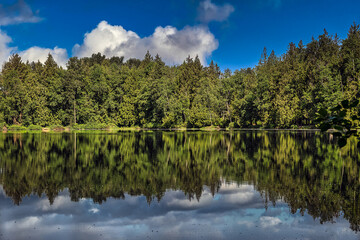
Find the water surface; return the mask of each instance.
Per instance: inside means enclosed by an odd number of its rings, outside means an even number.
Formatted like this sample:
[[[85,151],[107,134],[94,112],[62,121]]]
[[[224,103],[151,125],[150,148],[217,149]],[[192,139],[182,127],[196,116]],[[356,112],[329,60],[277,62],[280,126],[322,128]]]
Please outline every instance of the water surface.
[[[346,147],[340,150],[331,135],[313,131],[244,131],[222,132],[154,132],[84,133],[13,133],[0,134],[0,239],[182,239],[359,239],[360,211],[359,197],[360,189],[359,156],[355,139],[351,139]]]

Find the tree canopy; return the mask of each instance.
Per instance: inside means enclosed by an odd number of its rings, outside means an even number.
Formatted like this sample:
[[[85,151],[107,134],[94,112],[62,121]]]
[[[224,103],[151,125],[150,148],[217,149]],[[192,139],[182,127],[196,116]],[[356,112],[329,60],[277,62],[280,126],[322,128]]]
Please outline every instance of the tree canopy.
[[[13,124],[26,126],[33,125],[41,126],[87,124],[97,123],[120,126],[139,126],[148,128],[191,127],[217,126],[222,127],[254,127],[293,128],[315,124],[316,114],[321,108],[331,110],[344,100],[351,102],[359,98],[360,58],[360,26],[354,23],[350,28],[346,39],[340,40],[336,35],[331,37],[325,29],[323,34],[304,45],[301,40],[298,44],[290,43],[286,52],[279,57],[272,51],[268,54],[266,47],[256,67],[237,70],[233,73],[228,69],[221,71],[219,66],[212,61],[208,66],[203,66],[198,57],[185,59],[180,66],[167,66],[158,55],[152,57],[148,51],[143,60],[131,59],[124,61],[124,57],[114,57],[108,58],[99,53],[83,58],[73,57],[69,59],[65,68],[59,67],[50,54],[44,64],[37,62],[23,62],[20,56],[15,54],[4,64],[0,76],[0,123],[9,125]]]

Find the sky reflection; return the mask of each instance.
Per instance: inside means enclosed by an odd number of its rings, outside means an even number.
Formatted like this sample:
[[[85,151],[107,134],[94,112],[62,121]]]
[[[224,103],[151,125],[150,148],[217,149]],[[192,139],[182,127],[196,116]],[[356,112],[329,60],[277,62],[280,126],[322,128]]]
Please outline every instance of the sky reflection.
[[[47,197],[29,196],[24,198],[20,206],[14,205],[11,199],[6,196],[1,186],[0,189],[0,239],[145,239],[340,239],[358,239],[360,235],[349,228],[349,223],[341,217],[336,219],[336,224],[328,223],[320,224],[319,220],[314,220],[308,213],[303,216],[299,213],[291,214],[286,203],[278,201],[275,206],[270,205],[266,210],[261,194],[256,191],[252,185],[243,184],[239,186],[235,184],[223,183],[218,193],[213,197],[209,188],[205,187],[199,201],[195,199],[191,200],[181,191],[168,190],[160,202],[153,200],[149,206],[145,196],[135,196],[125,195],[125,199],[119,199],[109,198],[101,204],[94,203],[92,199],[81,199],[77,202],[71,201],[67,190],[60,192],[51,206]]]

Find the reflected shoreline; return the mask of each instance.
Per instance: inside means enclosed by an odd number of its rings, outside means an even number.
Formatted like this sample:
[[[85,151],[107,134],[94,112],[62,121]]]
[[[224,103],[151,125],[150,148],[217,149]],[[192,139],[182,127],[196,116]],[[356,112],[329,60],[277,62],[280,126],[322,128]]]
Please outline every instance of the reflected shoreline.
[[[92,199],[94,203],[102,204],[110,198],[124,199],[127,194],[132,197],[144,195],[149,205],[154,201],[160,202],[168,190],[179,190],[185,194],[188,200],[201,201],[204,186],[208,186],[212,197],[219,192],[224,182],[232,182],[238,185],[249,184],[261,194],[265,209],[276,204],[280,200],[288,204],[291,213],[308,214],[322,223],[331,222],[342,214],[348,220],[353,231],[360,231],[360,212],[359,153],[356,147],[356,139],[350,139],[348,145],[340,150],[329,136],[316,131],[273,131],[195,132],[125,132],[113,134],[64,133],[52,134],[0,134],[0,183],[6,196],[10,197],[15,205],[20,205],[24,197],[34,194],[40,197],[44,194],[52,205],[60,192],[68,189],[71,201],[78,202],[82,199]]]

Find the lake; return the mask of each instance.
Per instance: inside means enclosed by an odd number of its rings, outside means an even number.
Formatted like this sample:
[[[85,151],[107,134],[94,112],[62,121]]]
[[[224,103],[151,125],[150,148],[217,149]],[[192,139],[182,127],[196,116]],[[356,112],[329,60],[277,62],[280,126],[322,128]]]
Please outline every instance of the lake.
[[[331,134],[314,131],[218,131],[214,132],[198,131],[176,132],[172,131],[143,131],[137,132],[21,133],[0,133],[0,239],[217,239],[360,239],[360,173],[359,152],[356,147],[356,139],[350,139],[344,148],[339,149]]]

